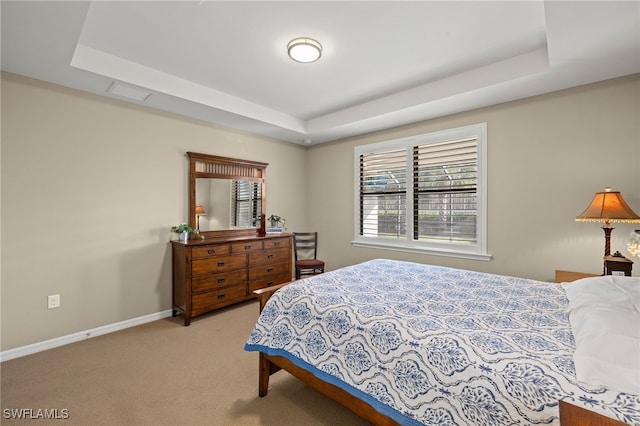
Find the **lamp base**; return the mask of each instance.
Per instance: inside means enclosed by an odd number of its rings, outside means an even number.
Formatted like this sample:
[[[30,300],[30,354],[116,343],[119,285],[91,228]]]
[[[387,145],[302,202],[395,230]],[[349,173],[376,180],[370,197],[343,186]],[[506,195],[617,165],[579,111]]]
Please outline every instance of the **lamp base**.
[[[611,234],[614,228],[607,222],[602,227],[603,230],[605,234],[605,243],[604,256],[608,256],[611,254],[610,251],[610,246]]]

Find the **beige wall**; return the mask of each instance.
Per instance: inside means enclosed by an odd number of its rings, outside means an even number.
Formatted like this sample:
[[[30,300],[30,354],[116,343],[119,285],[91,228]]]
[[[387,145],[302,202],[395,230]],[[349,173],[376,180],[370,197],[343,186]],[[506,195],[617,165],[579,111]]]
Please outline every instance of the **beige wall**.
[[[311,148],[309,152],[309,172],[310,198],[309,225],[320,232],[319,255],[326,260],[329,270],[378,256],[553,281],[555,268],[600,273],[604,248],[604,234],[597,223],[577,223],[573,220],[588,205],[594,194],[608,186],[620,191],[630,206],[640,215],[640,75],[628,77],[491,107]],[[494,257],[490,262],[466,260],[352,246],[354,201],[353,146],[472,124],[488,122],[488,250]],[[615,224],[612,240],[612,251],[619,250],[628,256],[626,242],[632,229],[640,228],[638,224]],[[640,262],[637,258],[633,275],[640,276]]]
[[[285,217],[289,231],[316,229],[320,234],[319,254],[331,269],[378,256],[550,280],[556,268],[599,273],[604,237],[599,225],[573,222],[595,193],[607,185],[621,191],[632,208],[640,214],[640,75],[619,79],[305,149],[298,146],[242,133],[8,74],[2,74],[2,214],[1,351],[170,309],[171,293],[169,227],[186,220],[187,180],[186,150],[268,162],[268,214],[277,213]],[[495,259],[485,262],[353,247],[353,147],[362,144],[486,121],[488,125],[489,207],[488,246]],[[639,225],[617,224],[611,248],[622,251],[629,232]],[[62,306],[54,310],[46,310],[46,295],[60,293]],[[639,260],[633,274],[640,274]]]
[[[10,74],[2,74],[2,313],[2,351],[170,309],[171,301],[170,226],[187,221],[187,151],[199,152],[267,162],[267,214],[278,212],[293,226],[305,227],[305,149],[286,143],[220,128],[176,116],[99,97]],[[61,294],[61,309],[47,310],[46,303],[49,294]]]

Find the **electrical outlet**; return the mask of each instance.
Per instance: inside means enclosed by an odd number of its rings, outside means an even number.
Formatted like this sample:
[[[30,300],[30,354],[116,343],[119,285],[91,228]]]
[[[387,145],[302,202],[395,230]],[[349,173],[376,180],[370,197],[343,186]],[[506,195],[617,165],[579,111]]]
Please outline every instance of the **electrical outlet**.
[[[54,295],[52,295],[48,296],[48,309],[60,308],[60,295],[58,294]]]

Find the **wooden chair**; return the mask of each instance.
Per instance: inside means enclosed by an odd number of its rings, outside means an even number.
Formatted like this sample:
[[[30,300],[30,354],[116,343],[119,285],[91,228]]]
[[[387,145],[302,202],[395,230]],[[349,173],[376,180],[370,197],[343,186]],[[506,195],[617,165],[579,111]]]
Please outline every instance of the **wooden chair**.
[[[293,232],[296,278],[299,279],[303,276],[320,274],[324,272],[324,268],[325,262],[316,258],[317,254],[317,232]]]

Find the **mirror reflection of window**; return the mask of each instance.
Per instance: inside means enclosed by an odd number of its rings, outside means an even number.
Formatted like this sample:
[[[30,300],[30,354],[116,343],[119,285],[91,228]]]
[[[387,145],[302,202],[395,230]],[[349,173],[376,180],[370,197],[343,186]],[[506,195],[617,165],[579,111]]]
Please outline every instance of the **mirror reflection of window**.
[[[259,226],[261,212],[260,210],[261,202],[260,183],[241,180],[233,180],[231,191],[231,211],[232,227],[238,227],[242,228]]]

